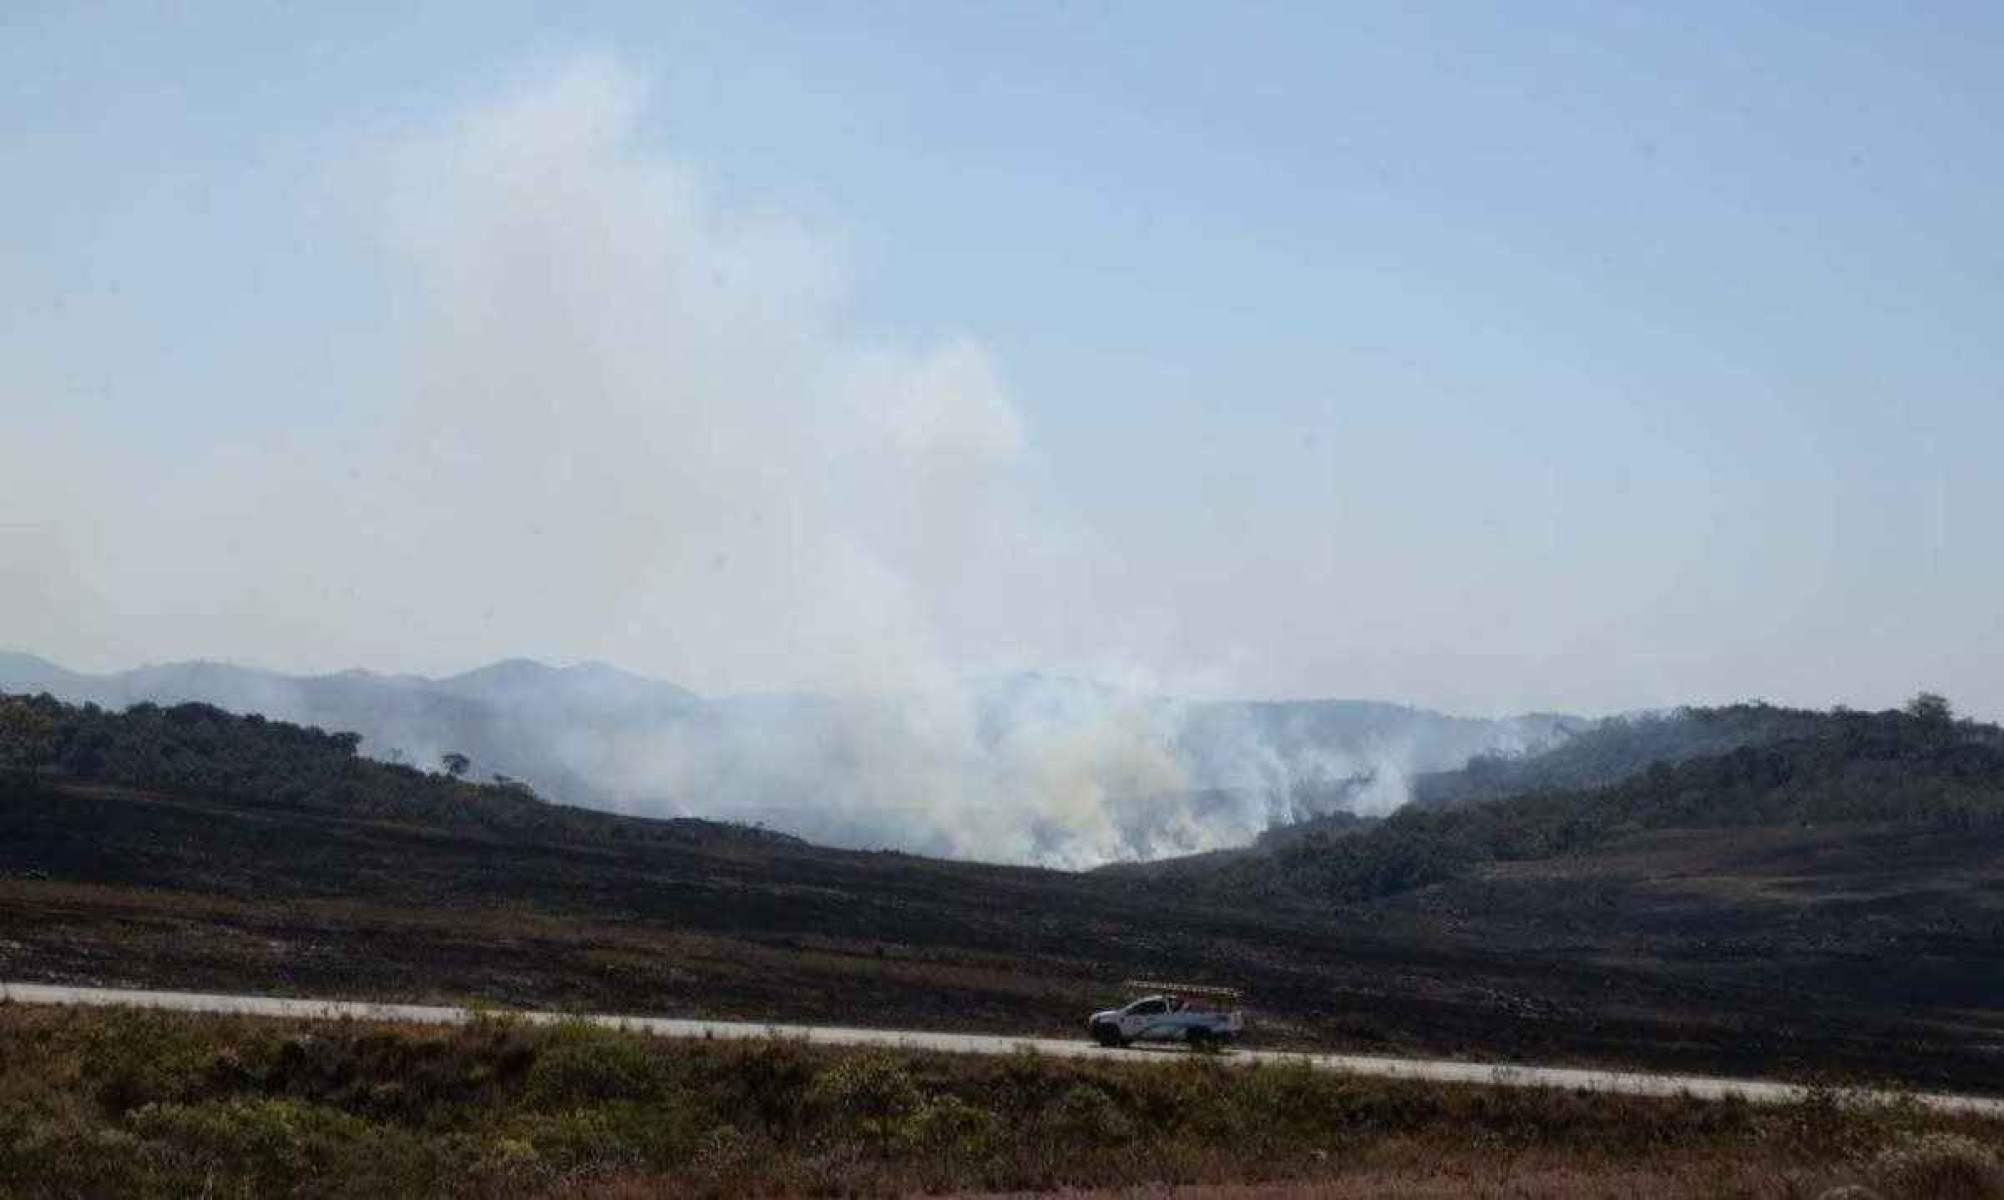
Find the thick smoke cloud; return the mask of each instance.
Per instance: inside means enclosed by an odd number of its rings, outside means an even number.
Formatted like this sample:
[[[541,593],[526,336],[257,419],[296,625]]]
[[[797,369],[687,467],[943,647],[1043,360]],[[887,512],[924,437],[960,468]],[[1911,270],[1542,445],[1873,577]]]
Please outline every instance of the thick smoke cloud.
[[[371,233],[396,344],[330,329],[383,392],[339,412],[290,414],[281,436],[253,436],[167,461],[104,446],[58,458],[99,463],[98,482],[34,470],[60,431],[13,463],[17,499],[46,516],[12,525],[7,582],[73,598],[41,605],[150,656],[172,653],[285,664],[463,665],[525,652],[633,663],[709,691],[785,690],[792,698],[723,702],[685,719],[601,728],[567,714],[514,715],[558,781],[625,808],[753,819],[846,845],[887,845],[985,858],[1077,865],[1243,843],[1309,791],[1355,777],[1371,781],[1340,804],[1382,808],[1400,798],[1399,772],[1429,755],[1387,745],[1318,763],[1314,746],[1277,751],[1272,730],[1219,723],[1193,742],[1189,713],[1112,646],[1082,666],[1142,687],[970,686],[967,668],[1031,666],[1086,598],[1099,550],[1036,485],[1034,444],[990,349],[965,336],[915,342],[859,328],[848,313],[840,257],[826,239],[784,215],[720,203],[697,176],[647,146],[645,89],[616,63],[579,62],[354,159],[340,175]],[[432,732],[375,718],[370,748],[430,754]],[[245,704],[291,716],[282,696]]]
[[[355,322],[323,330],[343,391],[330,403],[323,379],[209,411],[188,428],[134,396],[127,418],[108,428],[0,384],[26,415],[0,444],[6,640],[100,668],[162,658],[219,658],[304,670],[349,666],[443,672],[513,655],[612,660],[710,692],[791,689],[870,693],[941,685],[945,663],[1014,660],[1014,637],[1064,611],[1063,566],[1080,544],[1029,478],[1030,439],[989,349],[954,333],[918,340],[862,327],[851,318],[837,243],[780,214],[720,200],[641,136],[646,90],[617,63],[586,59],[419,129],[361,137],[335,160],[298,236],[341,243],[358,279]]]
[[[1026,436],[986,349],[963,338],[915,347],[869,338],[843,326],[839,264],[805,230],[780,218],[722,211],[685,172],[633,147],[641,93],[629,76],[605,64],[581,66],[407,145],[393,164],[391,220],[421,296],[411,354],[418,384],[385,455],[391,474],[369,490],[371,526],[397,534],[410,558],[430,563],[426,610],[484,615],[533,637],[554,626],[598,621],[604,657],[632,662],[631,646],[689,666],[699,687],[723,679],[851,692],[935,683],[940,670],[934,620],[968,566],[1050,543],[1012,471]]]

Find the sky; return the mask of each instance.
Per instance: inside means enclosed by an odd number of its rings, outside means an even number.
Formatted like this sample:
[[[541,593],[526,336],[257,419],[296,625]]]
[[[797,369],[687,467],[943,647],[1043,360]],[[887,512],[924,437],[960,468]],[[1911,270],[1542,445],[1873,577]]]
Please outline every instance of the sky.
[[[1928,687],[1975,714],[2004,717],[2004,470],[2004,155],[2004,12],[1987,5],[402,4],[321,6],[16,3],[0,30],[0,642],[88,670],[204,656],[287,670],[458,671],[501,656],[608,661],[708,692],[904,689],[976,673],[1034,668],[1195,695],[1375,697],[1467,713],[1594,712],[1740,699],[1882,707]]]

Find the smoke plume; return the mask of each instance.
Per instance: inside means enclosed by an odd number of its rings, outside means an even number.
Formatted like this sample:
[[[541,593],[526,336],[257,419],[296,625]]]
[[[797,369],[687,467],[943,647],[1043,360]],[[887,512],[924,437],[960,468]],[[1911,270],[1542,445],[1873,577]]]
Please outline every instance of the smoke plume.
[[[576,695],[572,709],[478,700],[492,711],[441,728],[388,701],[326,713],[282,694],[201,697],[363,729],[372,752],[429,756],[486,728],[490,766],[533,780],[561,799],[761,821],[828,841],[1071,866],[1237,844],[1302,807],[1388,807],[1411,765],[1445,765],[1437,748],[1303,740],[1240,711],[1159,699],[1165,683],[1134,671],[1131,645],[1100,643],[1081,655],[1067,617],[1090,608],[1092,579],[1117,560],[1037,485],[1034,441],[991,350],[970,336],[902,337],[866,328],[852,313],[837,244],[786,214],[721,201],[699,176],[651,147],[645,88],[615,62],[578,61],[347,160],[334,174],[359,227],[357,258],[374,263],[392,342],[363,330],[329,329],[340,359],[381,390],[336,411],[291,411],[276,434],[252,434],[173,460],[99,452],[103,481],[37,477],[31,445],[12,474],[22,490],[7,581],[32,581],[76,627],[104,630],[106,647],[328,669],[355,663],[438,669],[528,652],[633,664],[712,694],[749,695],[644,717]],[[967,682],[970,667],[1012,672],[1063,654],[1076,666],[1142,687]]]

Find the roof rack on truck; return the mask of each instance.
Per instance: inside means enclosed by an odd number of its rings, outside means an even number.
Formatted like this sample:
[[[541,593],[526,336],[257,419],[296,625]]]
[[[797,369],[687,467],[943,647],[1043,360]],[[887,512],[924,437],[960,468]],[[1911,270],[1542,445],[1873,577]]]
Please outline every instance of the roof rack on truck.
[[[1088,1035],[1105,1047],[1124,1047],[1137,1040],[1160,1041],[1183,1041],[1198,1049],[1231,1043],[1244,1031],[1243,1015],[1238,1009],[1240,990],[1212,985],[1180,984],[1143,980],[1128,980],[1123,984],[1129,992],[1140,996],[1122,1007],[1094,1013],[1087,1021]]]

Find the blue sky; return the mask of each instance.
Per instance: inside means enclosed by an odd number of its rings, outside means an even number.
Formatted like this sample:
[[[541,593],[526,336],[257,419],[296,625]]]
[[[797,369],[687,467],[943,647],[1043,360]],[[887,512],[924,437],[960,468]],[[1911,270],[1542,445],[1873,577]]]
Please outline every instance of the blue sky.
[[[592,5],[174,6],[25,4],[1,16],[0,391],[18,467],[0,533],[1,614],[25,647],[94,666],[201,654],[301,668],[447,669],[505,653],[606,658],[720,691],[840,679],[860,659],[1090,671],[1215,692],[1384,696],[1468,711],[1598,709],[1741,697],[1883,705],[1932,686],[1977,711],[2004,715],[2004,570],[1992,526],[2004,505],[2002,157],[2004,17],[1987,6],[1513,5]],[[797,324],[745,340],[747,364],[811,339],[801,379],[894,347],[893,392],[949,376],[957,399],[912,410],[986,423],[991,383],[1012,431],[970,468],[952,438],[843,476],[855,430],[797,451],[622,458],[621,504],[673,503],[681,517],[586,540],[646,578],[515,600],[514,576],[419,580],[340,531],[385,493],[436,508],[508,483],[474,472],[453,498],[369,481],[381,429],[441,419],[420,394],[463,387],[523,334],[500,324],[438,363],[440,279],[480,246],[437,255],[381,215],[452,184],[382,162],[456,155],[453,131],[488,113],[511,146],[616,127],[589,165],[621,200],[588,211],[647,224],[648,170],[664,164],[701,195],[696,250],[665,241],[658,262],[736,261],[733,228],[779,229],[812,265],[739,281],[763,330],[776,294]],[[653,486],[656,476],[743,478],[763,471],[836,480],[789,494],[796,532],[743,560],[840,540],[828,566],[697,584],[681,573],[732,554],[666,553],[736,519]],[[541,551],[468,500],[463,520],[408,534],[407,553],[477,542],[521,572]],[[687,383],[667,361],[622,372],[583,427],[616,437],[630,409]],[[700,377],[711,403],[783,424],[824,408],[813,383],[737,410],[741,369]],[[279,531],[215,534],[243,512],[286,513],[304,491],[326,553],[302,558]],[[635,268],[617,313],[682,312]],[[324,482],[303,490],[215,463],[284,461]],[[469,453],[516,470],[540,461],[515,438]],[[692,408],[693,445],[736,427]],[[575,367],[585,337],[534,361]]]

